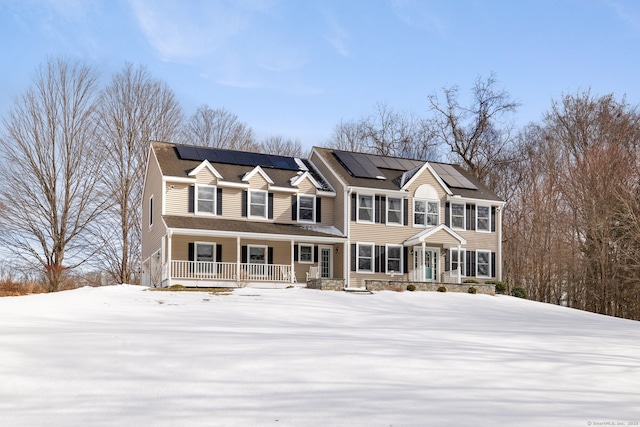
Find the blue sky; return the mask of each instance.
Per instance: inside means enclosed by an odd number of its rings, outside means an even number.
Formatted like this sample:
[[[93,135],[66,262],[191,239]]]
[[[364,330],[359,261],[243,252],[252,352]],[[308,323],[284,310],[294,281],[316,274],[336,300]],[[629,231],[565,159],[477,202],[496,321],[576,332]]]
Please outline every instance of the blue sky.
[[[229,110],[253,128],[260,139],[274,134],[300,140],[305,147],[323,144],[341,119],[349,121],[373,113],[376,103],[385,102],[396,111],[428,116],[427,96],[446,86],[459,85],[463,103],[476,78],[494,73],[500,85],[522,104],[516,116],[518,125],[540,120],[555,98],[590,87],[594,94],[614,93],[620,99],[624,94],[632,105],[640,104],[640,2],[633,0],[452,0],[448,1],[380,0],[359,1],[331,0],[282,1],[276,0],[197,1],[187,0],[0,0],[0,35],[3,61],[0,70],[0,114],[6,112],[15,96],[28,87],[36,67],[50,55],[61,55],[86,61],[101,73],[104,83],[127,62],[146,65],[153,76],[165,81],[175,92],[187,116],[203,104]]]

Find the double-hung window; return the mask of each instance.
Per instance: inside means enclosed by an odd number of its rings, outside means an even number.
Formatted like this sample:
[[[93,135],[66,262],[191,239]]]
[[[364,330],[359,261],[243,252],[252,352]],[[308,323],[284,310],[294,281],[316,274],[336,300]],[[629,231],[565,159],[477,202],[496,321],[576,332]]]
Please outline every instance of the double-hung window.
[[[371,195],[358,195],[358,222],[374,222],[374,197]]]
[[[357,272],[373,272],[374,244],[366,244],[358,243],[357,246]]]
[[[465,204],[451,203],[450,207],[451,211],[451,222],[452,228],[463,229],[465,228]]]
[[[298,261],[301,263],[312,263],[314,262],[313,255],[313,245],[309,244],[299,244],[298,251]]]
[[[267,218],[267,211],[268,213],[267,205],[268,201],[267,192],[262,190],[249,190],[249,217],[265,219]]]
[[[402,225],[403,215],[402,209],[403,203],[403,199],[397,198],[387,198],[387,221],[386,219],[387,224],[391,224]]]
[[[491,251],[476,251],[476,266],[477,270],[476,275],[478,277],[491,277]]]
[[[460,273],[463,277],[465,274],[465,250],[461,249],[459,252],[457,249],[450,249],[450,270],[453,275],[458,275],[458,270],[460,267]]]
[[[204,185],[196,184],[196,212],[198,213],[215,214],[216,188],[215,186],[208,185]]]
[[[431,201],[420,199],[414,199],[414,225],[421,226],[434,226],[438,225],[439,221],[439,201]]]
[[[481,231],[491,231],[490,225],[491,221],[491,211],[490,207],[486,206],[481,206],[477,205],[476,208],[476,213],[477,217],[476,224],[476,230]]]
[[[298,220],[304,222],[315,222],[315,204],[316,200],[315,196],[303,195],[298,195]]]
[[[386,256],[386,273],[402,273],[402,268],[403,262],[402,258],[403,254],[403,247],[400,245],[387,245],[385,250]]]
[[[195,242],[195,261],[198,261],[197,266],[197,272],[201,274],[215,274],[215,265],[211,263],[213,263],[215,259],[215,244],[209,243],[203,243]]]

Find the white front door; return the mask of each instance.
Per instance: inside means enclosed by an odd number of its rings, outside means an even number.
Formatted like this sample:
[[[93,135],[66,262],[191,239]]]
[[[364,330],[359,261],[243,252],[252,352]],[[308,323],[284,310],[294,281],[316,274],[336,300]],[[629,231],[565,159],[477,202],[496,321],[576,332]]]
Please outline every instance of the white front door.
[[[421,282],[428,281],[433,281],[437,278],[437,273],[436,269],[437,265],[437,250],[431,248],[427,248],[423,251],[423,247],[414,247],[414,269],[413,280]]]
[[[318,262],[320,274],[321,278],[333,278],[333,248],[330,246],[319,246],[319,257]]]

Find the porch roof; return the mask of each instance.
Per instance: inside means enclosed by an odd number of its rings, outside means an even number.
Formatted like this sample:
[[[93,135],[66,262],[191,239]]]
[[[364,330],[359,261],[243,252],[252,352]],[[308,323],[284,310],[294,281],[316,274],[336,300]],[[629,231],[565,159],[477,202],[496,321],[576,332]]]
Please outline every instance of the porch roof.
[[[215,218],[207,218],[188,216],[162,216],[166,226],[174,232],[189,234],[213,234],[228,237],[242,236],[247,237],[254,237],[258,235],[276,240],[286,240],[303,237],[308,240],[342,242],[346,240],[343,234],[336,228],[332,226],[302,225],[255,221],[234,220]]]
[[[462,245],[466,244],[466,240],[449,227],[443,224],[437,226],[428,228],[411,237],[404,242],[404,246],[411,246],[419,244],[428,240],[429,242],[446,245]]]

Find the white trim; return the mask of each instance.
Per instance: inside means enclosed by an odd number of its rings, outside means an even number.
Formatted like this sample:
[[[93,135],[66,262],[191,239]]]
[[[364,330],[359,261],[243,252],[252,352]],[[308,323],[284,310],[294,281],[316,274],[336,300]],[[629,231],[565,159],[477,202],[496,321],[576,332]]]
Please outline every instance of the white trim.
[[[368,242],[356,242],[356,273],[371,274],[375,274],[375,265],[374,267],[375,259],[375,244]],[[359,260],[360,260],[360,256],[359,252],[360,246],[371,246],[371,270],[361,270]]]
[[[385,224],[391,226],[404,226],[404,218],[405,214],[404,209],[404,198],[394,197],[386,197],[385,210]],[[389,199],[393,199],[400,200],[400,215],[399,222],[392,222],[394,223],[389,222]]]
[[[436,227],[431,227],[425,229],[419,233],[405,240],[404,245],[407,246],[412,246],[425,241],[428,238],[434,234],[440,231],[444,231],[453,237],[462,245],[466,245],[467,241],[461,236],[451,229],[444,224],[441,224]]]
[[[221,179],[223,178],[221,174],[213,167],[207,159],[206,159],[190,172],[189,171],[188,176],[193,176],[195,177],[201,170],[205,168],[209,170],[217,179]]]
[[[401,275],[406,273],[403,268],[404,264],[404,246],[400,244],[401,245],[395,244],[385,244],[385,274],[392,274],[392,272],[388,270],[389,255],[388,257],[390,247],[397,248],[400,250],[399,267],[399,271],[393,271],[393,274],[400,274]]]
[[[314,256],[314,249],[315,245],[311,243],[298,243],[298,262],[302,264],[313,264],[315,263]],[[301,259],[302,249],[303,245],[305,247],[310,247],[311,251],[310,255],[312,260],[308,261],[302,261]]]
[[[217,184],[218,187],[233,188],[237,188],[246,189],[250,188],[250,185],[246,183],[239,183],[227,181],[218,181]]]
[[[194,214],[199,215],[211,216],[215,216],[217,211],[217,188],[215,185],[203,184],[195,184],[194,189]],[[199,195],[199,187],[208,188],[213,189],[213,207],[212,212],[204,211],[200,211],[198,207]]]
[[[317,210],[316,196],[307,194],[297,194],[297,210],[296,214],[297,222],[305,224],[316,224]],[[300,217],[300,210],[301,206],[300,201],[301,197],[308,197],[313,199],[312,216],[312,220],[302,220]]]
[[[375,200],[375,194],[357,193],[356,196],[356,223],[371,224],[375,223],[375,207],[376,209]],[[360,196],[365,197],[371,197],[371,220],[364,220],[360,219]],[[369,209],[368,207],[364,209]]]
[[[457,203],[461,203],[478,204],[494,206],[499,207],[503,207],[507,202],[496,200],[482,199],[476,198],[464,197],[460,195],[450,195],[446,197],[448,202]]]
[[[387,196],[391,195],[393,197],[400,197],[405,198],[409,192],[406,190],[397,190],[381,189],[374,187],[368,187],[348,186],[348,189],[355,191],[357,193],[368,194],[383,195]]]
[[[328,237],[301,235],[291,235],[264,233],[257,233],[219,230],[211,230],[180,228],[166,228],[176,235],[193,236],[207,236],[224,238],[222,237],[241,237],[244,239],[255,239],[275,241],[303,240],[307,242],[324,243],[332,244],[347,241],[345,237]]]
[[[466,230],[466,214],[467,216],[466,209],[466,203],[458,201],[451,201],[449,204],[449,219],[451,228],[455,230]],[[462,227],[460,227],[454,226],[453,215],[453,205],[462,205],[463,209],[462,222]],[[460,216],[455,216],[458,217]]]
[[[262,168],[262,167],[258,165],[253,169],[249,172],[245,173],[241,180],[244,182],[248,182],[256,173],[259,173],[268,184],[274,184],[274,182],[266,173]]]
[[[448,248],[449,252],[449,265],[446,267],[449,269],[449,273],[451,277],[458,277],[458,272],[460,272],[460,277],[466,277],[466,271],[465,273],[466,265],[466,249],[461,247],[457,247],[453,248]],[[452,257],[453,251],[458,252],[458,259],[457,264],[459,265],[459,269],[454,270],[452,267],[452,262],[453,264]]]
[[[318,157],[327,169],[334,177],[343,187],[345,191],[349,190],[348,186],[346,183],[338,174],[327,162],[324,158],[316,149],[317,148],[313,146],[311,154],[308,159],[313,163],[314,153]],[[325,179],[325,177],[321,174],[325,180],[330,185],[329,181]],[[321,173],[320,171],[317,172]],[[328,154],[331,155],[331,153]]]
[[[249,189],[247,193],[247,218],[252,219],[257,219],[264,220],[268,219],[269,205],[268,207],[269,202],[268,191],[265,190]],[[265,198],[264,209],[265,209],[264,216],[254,215],[251,212],[251,197],[253,193],[264,193]]]
[[[212,248],[212,258],[210,262],[216,262],[216,242],[194,241],[194,250],[193,257],[194,259],[189,261],[198,261],[198,255],[197,248],[199,245],[206,246],[211,246]]]
[[[316,193],[317,196],[327,197],[334,198],[338,195],[337,194],[335,191],[331,191],[317,190]]]
[[[440,212],[441,206],[439,200],[433,199],[415,198],[414,196],[413,201],[413,209],[412,228],[424,228],[433,227],[437,226],[441,224],[440,217]],[[415,208],[417,201],[421,201],[425,202],[425,206],[426,210],[425,209],[424,214],[425,224],[419,224],[415,222],[416,209]],[[429,203],[437,203],[437,217],[436,224],[428,224],[429,208]]]
[[[480,204],[476,204],[475,207],[475,213],[476,211],[475,218],[476,222],[475,225],[475,231],[482,233],[491,233],[492,211],[491,213],[492,210],[490,205]],[[487,229],[479,229],[478,225],[480,217],[479,218],[478,212],[478,208],[480,207],[489,209],[488,210],[487,225]]]
[[[268,188],[271,191],[278,192],[297,193],[298,193],[299,190],[297,188],[281,187],[282,186],[269,185]]]
[[[448,195],[453,195],[453,193],[440,177],[431,166],[429,162],[425,162],[425,164],[401,187],[404,191],[409,188],[417,178],[419,176],[423,173],[425,169],[429,170],[433,176]]]
[[[307,179],[318,189],[322,188],[322,187],[308,171],[305,171],[305,172],[299,175],[297,175],[291,178],[290,183],[293,187],[294,186],[298,187],[302,180],[306,178]]]
[[[263,249],[264,259],[264,265],[268,265],[268,245],[248,244],[247,245],[247,263],[254,263],[258,264],[258,262],[252,262],[250,255],[251,251],[251,248],[261,248]]]
[[[168,182],[183,183],[192,184],[196,182],[196,178],[179,177],[163,175],[162,178],[163,182]]]

